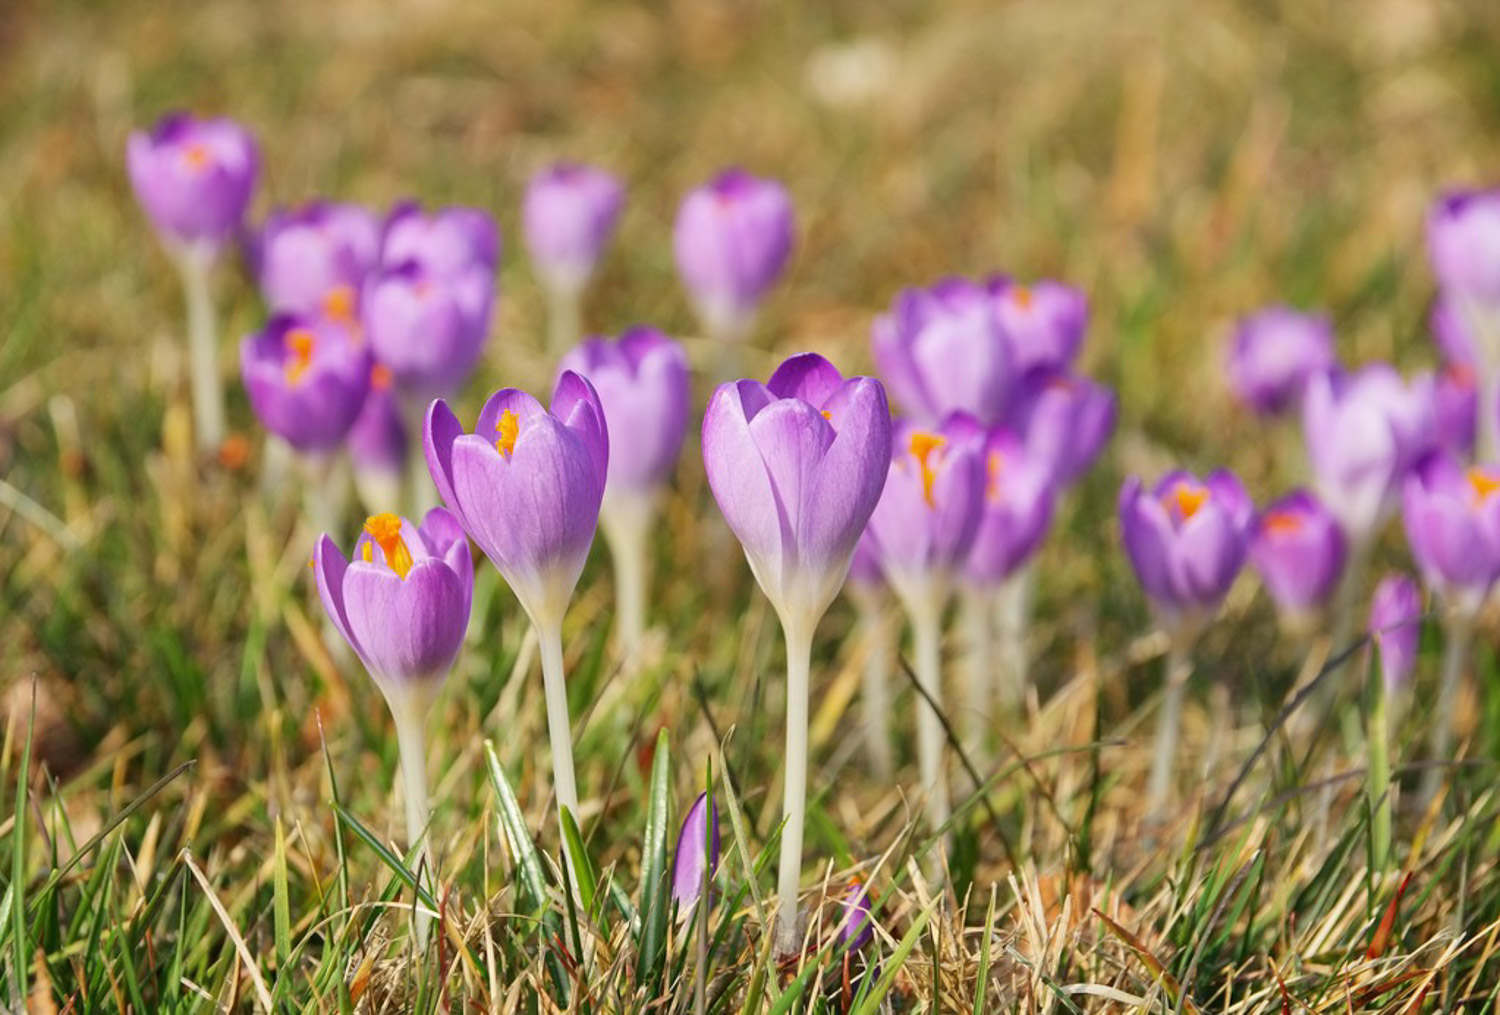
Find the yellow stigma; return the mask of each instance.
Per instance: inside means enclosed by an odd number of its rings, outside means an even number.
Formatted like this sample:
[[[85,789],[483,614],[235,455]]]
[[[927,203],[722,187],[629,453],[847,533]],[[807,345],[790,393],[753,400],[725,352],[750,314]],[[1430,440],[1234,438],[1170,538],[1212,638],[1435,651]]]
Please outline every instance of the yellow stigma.
[[[338,285],[328,291],[322,300],[324,314],[330,319],[346,325],[355,322],[355,290],[349,285]]]
[[[909,436],[909,451],[917,460],[921,469],[924,499],[930,507],[935,506],[933,489],[936,477],[935,467],[930,458],[933,452],[943,447],[947,442],[945,436],[918,431]]]
[[[1478,467],[1470,467],[1466,473],[1466,477],[1475,495],[1476,501],[1482,502],[1490,496],[1500,490],[1500,480],[1491,471]]]
[[[391,512],[368,517],[364,525],[364,532],[371,537],[371,542],[365,544],[364,555],[366,562],[372,562],[371,543],[379,545],[385,557],[387,565],[404,581],[415,563],[401,536],[401,518]]]
[[[991,502],[999,500],[1001,479],[1005,463],[1003,453],[997,449],[990,451],[987,460],[987,473],[986,496]]]
[[[1207,488],[1184,483],[1177,483],[1169,495],[1182,521],[1190,520],[1209,498],[1209,492]]]
[[[1013,300],[1022,310],[1026,310],[1030,308],[1032,301],[1032,295],[1031,291],[1028,287],[1020,285],[1014,285],[1011,290],[1011,295]]]
[[[828,410],[821,410],[821,414],[826,421],[832,422],[832,413]]]
[[[1303,526],[1302,518],[1293,512],[1287,511],[1274,511],[1267,514],[1263,523],[1264,529],[1270,533],[1280,535],[1290,535],[1300,532]]]
[[[514,411],[507,409],[502,412],[496,427],[497,436],[496,447],[507,459],[512,455],[519,432],[519,419]]]
[[[285,373],[288,383],[297,384],[310,368],[316,342],[316,338],[313,332],[305,328],[295,328],[286,333],[284,340],[290,357],[285,365]]]
[[[200,172],[209,167],[212,160],[211,150],[203,142],[193,142],[186,147],[183,152],[183,159],[191,170]]]

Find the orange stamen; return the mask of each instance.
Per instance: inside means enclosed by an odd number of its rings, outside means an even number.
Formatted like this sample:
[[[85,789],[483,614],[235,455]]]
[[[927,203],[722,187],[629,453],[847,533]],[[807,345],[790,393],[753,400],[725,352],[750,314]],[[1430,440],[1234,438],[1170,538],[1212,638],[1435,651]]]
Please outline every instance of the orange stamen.
[[[1466,477],[1475,495],[1476,500],[1482,502],[1490,496],[1500,490],[1500,478],[1490,471],[1477,467],[1470,467],[1466,473]]]
[[[207,168],[212,160],[211,152],[207,146],[201,142],[190,143],[184,150],[183,157],[189,168],[195,171],[201,171]]]
[[[389,390],[393,383],[393,373],[387,365],[381,363],[377,363],[372,366],[370,377],[370,384],[373,389],[379,391]]]
[[[930,507],[935,506],[933,489],[936,477],[935,467],[930,458],[933,452],[943,447],[947,442],[945,436],[919,431],[910,435],[909,446],[910,452],[917,460],[921,469],[924,499]]]
[[[832,419],[832,415],[830,411],[826,410],[822,410],[821,414],[823,418],[831,423]]]
[[[519,419],[514,411],[507,409],[502,412],[496,427],[498,438],[496,442],[497,449],[508,459],[513,454],[514,446],[519,434]]]
[[[1171,492],[1172,506],[1175,506],[1182,521],[1186,521],[1192,518],[1196,513],[1209,499],[1209,492],[1207,488],[1183,483],[1178,483]]]
[[[991,501],[997,501],[1000,496],[1000,484],[1005,462],[1003,453],[998,450],[991,450],[988,456],[987,463],[987,475],[986,496]]]
[[[1303,519],[1298,515],[1289,511],[1273,511],[1266,515],[1263,524],[1265,531],[1279,535],[1290,535],[1300,532],[1303,527]]]
[[[323,298],[323,312],[328,318],[346,325],[354,322],[355,293],[352,287],[347,285],[338,285],[329,290]]]
[[[303,376],[310,368],[317,337],[310,330],[303,328],[296,328],[286,333],[284,341],[291,356],[285,366],[285,374],[288,382],[294,384],[299,382]]]
[[[385,557],[387,565],[402,579],[406,578],[414,565],[414,561],[401,535],[401,518],[391,512],[368,517],[363,529],[371,538],[371,542],[379,545]],[[366,543],[364,553],[366,561],[372,561],[371,543]]]
[[[1033,296],[1031,291],[1028,287],[1020,285],[1014,285],[1011,289],[1011,296],[1015,303],[1023,310],[1029,309],[1032,303]]]

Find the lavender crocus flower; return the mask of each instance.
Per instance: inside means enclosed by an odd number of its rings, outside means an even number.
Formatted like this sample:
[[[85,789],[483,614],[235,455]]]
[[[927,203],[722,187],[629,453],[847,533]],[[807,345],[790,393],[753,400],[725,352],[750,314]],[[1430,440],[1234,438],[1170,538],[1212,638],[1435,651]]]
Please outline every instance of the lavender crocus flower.
[[[410,442],[405,422],[393,386],[392,373],[384,364],[376,363],[371,368],[369,390],[359,414],[349,432],[346,441],[353,467],[356,486],[368,509],[377,511],[399,501],[402,472],[406,464]]]
[[[779,182],[754,176],[740,169],[729,169],[688,194],[678,211],[674,227],[674,251],[678,272],[706,329],[714,337],[732,339],[744,336],[764,295],[781,274],[795,241],[793,210],[789,194]]]
[[[1343,569],[1346,553],[1345,539],[1334,518],[1313,494],[1298,489],[1275,502],[1256,519],[1249,546],[1249,557],[1272,599],[1288,618],[1299,622],[1326,604],[1337,586]]]
[[[1500,189],[1455,190],[1441,196],[1430,209],[1427,221],[1427,244],[1433,269],[1445,291],[1462,300],[1489,307],[1500,306]]]
[[[477,265],[492,274],[500,255],[500,237],[493,219],[489,214],[477,208],[454,206],[426,214],[416,202],[403,202],[394,207],[387,218],[382,242],[381,259],[386,266],[415,262],[434,275],[458,275]]]
[[[1424,460],[1405,481],[1403,496],[1403,516],[1409,544],[1426,581],[1450,603],[1469,614],[1476,613],[1500,573],[1500,469],[1475,465],[1465,470],[1446,454],[1436,453]]]
[[[1054,497],[1050,466],[1033,459],[1018,436],[1006,428],[997,428],[978,436],[981,442],[986,476],[980,518],[973,543],[965,563],[963,575],[967,582],[983,587],[993,587],[1011,577],[1036,551],[1042,543],[1052,518]]]
[[[1379,658],[1384,688],[1388,696],[1397,693],[1407,685],[1416,661],[1423,611],[1422,594],[1415,581],[1403,574],[1390,574],[1380,580],[1373,595],[1367,628],[1379,651]]]
[[[1035,370],[1065,371],[1078,355],[1089,320],[1088,300],[1080,290],[1057,281],[1043,280],[1025,286],[1000,275],[988,282],[996,317],[1007,339],[1014,372],[1024,374]]]
[[[1464,363],[1450,363],[1440,371],[1435,381],[1434,404],[1436,440],[1438,446],[1459,457],[1467,457],[1474,449],[1478,411],[1478,397],[1473,369]]]
[[[314,201],[299,208],[272,212],[254,242],[254,259],[261,292],[272,311],[325,315],[343,323],[354,323],[359,313],[359,294],[365,278],[378,259],[381,225],[372,213],[359,205]]]
[[[872,346],[875,362],[896,400],[915,422],[931,428],[954,412],[966,412],[988,427],[1003,421],[1016,375],[1011,346],[995,312],[994,302],[987,288],[961,278],[948,278],[927,289],[909,288],[898,294],[889,312],[877,317],[872,325]]]
[[[1229,353],[1228,374],[1231,387],[1242,402],[1262,414],[1275,413],[1300,402],[1308,377],[1334,369],[1335,363],[1333,331],[1327,315],[1302,312],[1286,306],[1271,306],[1245,317],[1238,323]]]
[[[1477,360],[1478,354],[1474,336],[1456,304],[1458,300],[1447,294],[1439,293],[1433,304],[1429,314],[1429,328],[1440,353],[1446,362],[1473,366]]]
[[[254,137],[240,124],[225,118],[199,119],[183,112],[165,115],[150,131],[132,131],[127,143],[126,160],[131,183],[139,201],[164,241],[173,248],[196,248],[211,252],[220,248],[237,234],[254,190],[260,162]]]
[[[1048,464],[1052,481],[1059,486],[1074,483],[1092,466],[1113,433],[1117,413],[1116,400],[1110,389],[1082,375],[1041,370],[1023,377],[1009,417],[1011,427],[1022,434],[1029,460]]]
[[[684,911],[695,904],[701,895],[705,881],[711,881],[718,864],[721,843],[719,822],[716,804],[706,792],[700,794],[684,818],[674,852],[672,879],[672,900]]]
[[[371,363],[368,351],[347,327],[326,319],[279,314],[261,331],[244,339],[240,347],[241,376],[251,404],[262,424],[301,453],[330,453],[343,441],[360,412],[370,384]]]
[[[839,903],[841,914],[839,925],[839,941],[850,952],[856,952],[864,948],[872,938],[874,925],[871,901],[867,885],[856,876],[850,882]]]
[[[478,264],[453,272],[435,273],[416,261],[407,261],[377,270],[368,281],[364,294],[362,315],[368,337],[377,358],[391,369],[398,391],[406,400],[421,404],[432,397],[449,395],[463,383],[478,361],[488,329],[493,298],[491,270]]]
[[[540,172],[531,179],[522,204],[523,226],[527,247],[537,270],[549,290],[575,295],[584,287],[613,234],[626,196],[620,181],[603,169],[561,162]]]

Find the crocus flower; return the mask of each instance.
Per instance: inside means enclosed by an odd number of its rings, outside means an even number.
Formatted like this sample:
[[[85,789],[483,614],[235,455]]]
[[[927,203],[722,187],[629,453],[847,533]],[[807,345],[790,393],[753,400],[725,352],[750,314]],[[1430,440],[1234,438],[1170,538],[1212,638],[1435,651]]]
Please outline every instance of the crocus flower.
[[[1334,369],[1335,363],[1333,331],[1327,315],[1302,312],[1286,306],[1271,306],[1245,317],[1238,323],[1229,353],[1228,374],[1231,387],[1242,402],[1261,413],[1275,413],[1299,403],[1308,377]]]
[[[1316,375],[1308,381],[1303,410],[1304,433],[1317,491],[1324,503],[1338,519],[1352,545],[1366,545],[1395,508],[1402,480],[1415,463],[1432,447],[1437,436],[1431,377],[1425,375],[1407,383],[1388,365],[1374,364],[1348,376]]]
[[[1006,428],[996,428],[980,436],[986,476],[979,524],[964,569],[964,580],[983,587],[993,587],[1008,578],[1035,553],[1045,536],[1052,517],[1054,500],[1050,466],[1033,459],[1018,436]]]
[[[402,473],[407,460],[409,440],[405,422],[394,391],[391,372],[384,364],[376,363],[371,367],[369,393],[347,437],[347,445],[353,466],[356,486],[368,509],[375,510],[398,502]]]
[[[378,260],[382,227],[374,214],[359,205],[314,200],[298,208],[273,211],[255,239],[254,259],[261,292],[272,311],[324,315],[345,323],[355,321],[359,312],[359,295],[365,278]]]
[[[987,288],[961,278],[948,278],[927,289],[909,288],[898,294],[889,312],[877,317],[872,325],[872,349],[881,374],[902,409],[917,423],[931,428],[954,412],[966,412],[988,427],[1003,420],[1015,378],[1013,354]]]
[[[1476,362],[1478,355],[1474,336],[1469,325],[1456,305],[1456,299],[1448,294],[1439,293],[1432,306],[1429,316],[1429,327],[1441,355],[1448,363],[1472,365]]]
[[[127,143],[126,160],[131,182],[139,202],[168,246],[217,250],[237,234],[254,190],[259,164],[258,150],[253,137],[242,125],[226,118],[198,119],[183,112],[165,115],[150,131],[132,131]]]
[[[362,315],[368,338],[376,357],[390,368],[398,391],[409,400],[420,404],[433,397],[450,394],[465,380],[479,359],[489,323],[493,296],[491,270],[479,265],[448,273],[435,273],[417,261],[408,261],[380,268],[369,278],[364,295]]]
[[[798,894],[805,809],[809,675],[812,640],[818,622],[844,582],[857,543],[880,496],[890,458],[891,426],[884,390],[878,382],[860,376],[846,380],[828,361],[812,353],[785,360],[765,385],[749,379],[721,385],[711,397],[703,422],[702,443],[708,482],[723,515],[742,546],[756,580],[778,613],[786,643],[788,706],[784,811],[778,880],[779,908],[776,934],[779,954],[788,954],[798,947]]]
[[[325,453],[334,450],[345,438],[363,406],[370,383],[371,365],[368,350],[347,327],[325,318],[311,318],[288,314],[274,316],[264,329],[244,339],[240,347],[241,376],[252,407],[265,427],[303,453]]]
[[[1427,221],[1427,239],[1429,255],[1433,269],[1445,291],[1460,299],[1487,307],[1500,306],[1500,189],[1452,190],[1439,198],[1430,209]]]
[[[1500,493],[1500,468],[1476,465],[1465,470],[1446,454],[1436,453],[1424,460],[1405,481],[1403,514],[1409,545],[1428,584],[1466,612],[1476,612],[1500,573]]]
[[[719,859],[721,840],[716,804],[706,792],[699,795],[685,817],[678,837],[674,854],[672,880],[672,899],[683,911],[696,903],[702,891],[705,881],[711,881]]]
[[[1473,369],[1465,363],[1451,363],[1440,371],[1435,382],[1434,397],[1435,428],[1437,445],[1458,457],[1467,457],[1473,450],[1476,434],[1478,399]]]
[[[1013,368],[1018,375],[1035,370],[1065,371],[1076,357],[1083,341],[1089,318],[1088,300],[1081,291],[1061,282],[1044,280],[1026,286],[1001,275],[988,281],[996,317],[1007,339]]]
[[[871,902],[867,885],[856,876],[850,882],[840,901],[839,941],[851,952],[859,951],[872,939],[874,926]]]
[[[1038,370],[1023,377],[1009,415],[1010,427],[1022,434],[1029,460],[1049,464],[1052,481],[1058,485],[1071,484],[1080,478],[1094,462],[1113,433],[1117,415],[1116,400],[1110,389],[1084,376],[1058,371]]]
[[[1270,505],[1256,520],[1249,547],[1249,557],[1275,604],[1290,618],[1301,618],[1325,605],[1338,585],[1346,555],[1345,539],[1334,518],[1314,495],[1304,490],[1296,490]]]
[[[415,262],[434,275],[461,275],[474,266],[480,266],[492,273],[498,261],[500,250],[499,233],[492,217],[481,209],[458,206],[445,208],[426,214],[416,202],[404,202],[393,208],[386,221],[380,258],[387,266]]]
[[[689,292],[698,315],[711,336],[736,339],[745,333],[764,295],[781,274],[794,243],[794,220],[790,196],[779,182],[754,176],[740,169],[729,169],[688,194],[678,211],[674,227],[674,253],[679,274]]]
[[[1416,662],[1423,611],[1422,594],[1416,583],[1406,575],[1392,574],[1383,578],[1376,587],[1372,600],[1368,624],[1368,630],[1378,649],[1383,682],[1387,695],[1395,694],[1406,686]]]
[[[614,232],[625,197],[624,187],[611,173],[589,166],[561,163],[539,172],[529,183],[523,202],[523,228],[528,251],[547,288],[571,294],[582,290]]]

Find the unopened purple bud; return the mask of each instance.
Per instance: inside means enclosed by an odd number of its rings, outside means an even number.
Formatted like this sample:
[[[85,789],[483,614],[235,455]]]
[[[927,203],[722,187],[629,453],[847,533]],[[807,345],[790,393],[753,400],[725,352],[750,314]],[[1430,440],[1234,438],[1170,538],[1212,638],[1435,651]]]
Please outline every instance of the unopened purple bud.
[[[1311,376],[1333,369],[1335,362],[1333,333],[1327,315],[1306,313],[1284,306],[1271,306],[1240,320],[1232,343],[1228,365],[1229,383],[1241,401],[1260,413],[1274,413],[1300,402],[1306,383]]]
[[[1032,460],[1018,436],[1003,428],[994,428],[984,440],[983,451],[986,477],[980,523],[966,562],[965,577],[969,582],[986,587],[999,584],[1018,570],[1037,550],[1045,537],[1052,518],[1054,498],[1050,464]]]
[[[706,792],[699,795],[685,817],[679,835],[674,853],[672,881],[672,898],[680,908],[685,909],[698,901],[706,881],[711,881],[718,864],[721,843],[719,823],[716,804]]]
[[[1368,624],[1368,629],[1378,649],[1384,686],[1388,694],[1396,693],[1407,684],[1416,660],[1423,611],[1422,594],[1416,583],[1406,575],[1392,574],[1381,579],[1374,592]]]
[[[1250,558],[1271,597],[1282,610],[1293,615],[1301,615],[1324,605],[1337,585],[1343,570],[1346,553],[1346,543],[1335,519],[1312,494],[1299,489],[1273,503],[1257,518],[1249,550]]]
[[[530,180],[523,203],[523,226],[526,243],[535,266],[548,287],[561,292],[573,293],[582,290],[614,232],[626,196],[622,185],[613,175],[594,167],[562,163],[543,170]]]
[[[841,917],[839,924],[839,939],[849,952],[859,951],[872,939],[874,925],[871,902],[867,885],[860,878],[854,877],[840,900]]]
[[[1500,305],[1500,189],[1453,190],[1438,199],[1430,209],[1427,221],[1427,242],[1432,267],[1443,289],[1453,296],[1487,306]]]
[[[348,328],[328,319],[278,315],[261,331],[245,338],[240,345],[241,376],[251,404],[262,424],[300,452],[329,452],[342,442],[362,409],[370,383],[371,363],[368,350]]]
[[[253,136],[243,127],[230,119],[197,119],[185,113],[165,115],[150,131],[132,131],[127,144],[127,168],[136,197],[159,233],[172,246],[198,246],[213,251],[232,239],[238,231],[251,198],[258,173],[259,155]]]
[[[754,176],[740,169],[730,169],[688,194],[679,209],[674,228],[674,252],[679,273],[706,328],[715,336],[732,337],[742,333],[767,291],[779,277],[791,251],[794,238],[793,208],[788,193],[779,182]]]
[[[1010,348],[1013,370],[1019,375],[1035,370],[1061,371],[1068,369],[1081,347],[1089,318],[1088,301],[1081,291],[1058,281],[1043,280],[1026,286],[1002,276],[989,280],[996,316]]]

